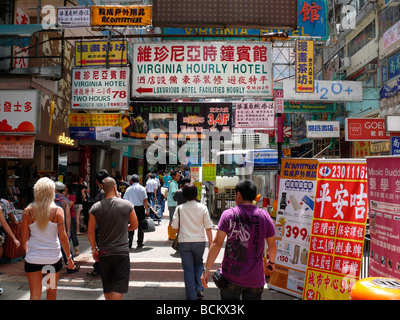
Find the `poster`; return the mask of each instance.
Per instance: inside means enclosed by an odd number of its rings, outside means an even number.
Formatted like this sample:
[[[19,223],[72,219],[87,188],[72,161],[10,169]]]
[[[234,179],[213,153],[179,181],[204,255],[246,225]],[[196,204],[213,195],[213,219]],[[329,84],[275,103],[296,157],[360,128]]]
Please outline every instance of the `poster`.
[[[370,206],[369,220],[371,244],[370,249],[370,277],[379,277],[400,278],[400,177],[400,170],[399,166],[400,160],[400,156],[382,156],[378,157],[367,157],[369,202]]]
[[[351,286],[359,279],[363,254],[364,239],[367,217],[368,200],[367,171],[365,159],[353,159],[345,160],[319,160],[317,182],[309,251],[303,295],[303,300],[349,300]]]
[[[139,97],[218,97],[253,97],[272,98],[273,91],[272,84],[272,44],[263,42],[231,42],[227,43],[221,42],[165,42],[161,43],[140,43],[134,44],[133,64],[132,96]]]
[[[33,159],[34,153],[34,148],[35,136],[14,136],[8,135],[6,136],[0,136],[0,158],[6,158],[29,159]]]
[[[128,67],[122,68],[118,68],[72,68],[72,90],[71,109],[92,110],[127,110],[129,106],[129,80],[130,70]]]
[[[202,164],[202,181],[216,181],[216,164],[214,163],[211,163],[207,164]]]
[[[235,128],[250,129],[256,129],[275,128],[275,101],[254,101],[252,102],[247,102],[235,103]]]
[[[279,185],[279,194],[275,228],[277,244],[278,249],[276,259],[276,268],[274,273],[270,277],[269,287],[292,295],[301,298],[303,291],[306,267],[309,245],[313,213],[318,161],[307,159],[282,159],[281,173]]]

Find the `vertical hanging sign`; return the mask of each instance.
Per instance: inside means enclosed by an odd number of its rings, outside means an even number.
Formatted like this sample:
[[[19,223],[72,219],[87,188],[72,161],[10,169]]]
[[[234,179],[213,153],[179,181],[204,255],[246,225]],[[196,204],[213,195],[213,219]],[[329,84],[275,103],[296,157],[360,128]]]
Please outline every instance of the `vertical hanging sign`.
[[[295,50],[296,62],[296,86],[295,88],[297,93],[310,93],[314,92],[314,40],[296,40]]]
[[[337,160],[319,160],[315,201],[309,251],[303,296],[303,300],[349,300],[351,287],[360,277],[361,266],[363,255],[363,248],[367,214],[368,199],[367,188],[367,169],[365,159]]]

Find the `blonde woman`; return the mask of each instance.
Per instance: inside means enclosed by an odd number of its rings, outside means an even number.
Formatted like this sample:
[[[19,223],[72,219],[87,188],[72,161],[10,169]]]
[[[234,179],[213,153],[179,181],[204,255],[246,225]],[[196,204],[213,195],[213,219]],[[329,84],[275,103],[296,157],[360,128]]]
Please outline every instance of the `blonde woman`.
[[[70,252],[68,237],[65,230],[63,210],[54,203],[55,191],[55,183],[50,179],[45,177],[38,180],[34,186],[34,202],[29,205],[25,210],[22,222],[22,239],[21,244],[26,251],[25,262],[25,270],[29,283],[31,300],[41,300],[42,286],[43,275],[47,277],[46,285],[47,289],[47,300],[55,300],[57,293],[57,284],[62,266],[62,256],[60,243],[65,252]],[[68,269],[74,269],[74,264],[71,254],[68,258]]]

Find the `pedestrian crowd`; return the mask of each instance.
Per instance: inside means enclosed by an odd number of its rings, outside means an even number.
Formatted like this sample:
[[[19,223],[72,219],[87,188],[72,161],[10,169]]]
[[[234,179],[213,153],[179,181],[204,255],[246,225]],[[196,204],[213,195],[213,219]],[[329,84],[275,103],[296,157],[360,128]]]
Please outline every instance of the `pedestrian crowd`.
[[[243,299],[260,300],[265,283],[265,276],[263,256],[265,242],[268,248],[269,259],[265,265],[273,272],[276,253],[275,230],[273,221],[267,212],[259,208],[253,203],[257,195],[257,187],[251,180],[240,181],[235,188],[236,207],[224,210],[219,220],[217,232],[214,238],[211,230],[212,224],[207,207],[199,201],[198,189],[187,175],[182,177],[180,171],[173,171],[160,176],[154,173],[149,174],[142,186],[140,176],[133,174],[126,183],[118,172],[114,178],[110,177],[106,171],[102,170],[96,174],[97,194],[93,200],[90,196],[87,184],[75,175],[71,183],[54,182],[46,177],[40,178],[33,187],[34,201],[24,210],[20,242],[15,236],[7,223],[0,206],[0,259],[2,252],[1,240],[8,236],[12,239],[16,247],[22,246],[25,253],[25,270],[29,284],[31,300],[40,300],[42,293],[42,282],[45,276],[47,300],[57,299],[57,283],[64,264],[68,274],[79,271],[79,265],[75,264],[74,259],[79,253],[79,239],[77,235],[81,234],[81,215],[90,242],[93,260],[93,270],[87,274],[101,276],[105,300],[120,300],[128,291],[130,267],[129,250],[133,245],[135,230],[137,230],[137,248],[143,247],[148,218],[160,222],[166,205],[169,213],[168,239],[176,241],[182,265],[186,299],[191,300],[202,299],[208,286],[211,270],[224,242],[226,246],[221,267],[211,276],[219,289],[222,300]],[[207,243],[209,248],[205,264],[203,258]]]

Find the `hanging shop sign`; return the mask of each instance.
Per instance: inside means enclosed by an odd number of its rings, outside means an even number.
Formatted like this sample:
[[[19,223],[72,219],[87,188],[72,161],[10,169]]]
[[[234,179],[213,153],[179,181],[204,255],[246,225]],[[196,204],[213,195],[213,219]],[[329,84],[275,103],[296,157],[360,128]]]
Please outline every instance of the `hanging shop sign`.
[[[295,47],[295,58],[296,64],[295,69],[295,79],[296,85],[295,89],[297,93],[310,93],[314,92],[314,40],[302,40],[298,39],[300,40],[296,40]]]
[[[376,141],[370,143],[370,153],[373,154],[382,153],[386,153],[388,154],[390,150],[390,141]]]
[[[369,273],[371,277],[379,277],[400,278],[400,240],[399,236],[400,232],[400,170],[399,168],[400,156],[382,156],[380,157],[367,157],[368,177],[368,188],[370,209],[369,214],[369,220],[371,243],[370,249],[371,253],[369,264]]]
[[[235,103],[235,128],[249,129],[251,128],[256,129],[275,128],[275,101],[254,101],[252,102]]]
[[[385,85],[383,85],[379,91],[380,95],[380,99],[389,98],[395,96],[400,90],[400,78],[398,78],[394,86],[391,89],[389,86]]]
[[[136,102],[131,104],[129,115],[124,115],[122,121],[123,134],[125,137],[138,138],[146,138],[149,130],[154,129],[160,129],[164,133],[162,138],[174,138],[181,137],[181,131],[192,132],[199,138],[203,138],[202,130],[208,130],[211,132],[230,132],[232,125],[232,103],[218,103],[184,102],[180,103],[172,102]]]
[[[202,181],[216,181],[216,164],[214,163],[210,163],[206,164],[202,164]]]
[[[388,140],[390,139],[390,135],[386,133],[385,126],[385,119],[361,118],[345,118],[345,141],[371,141]]]
[[[110,127],[105,126],[101,127],[69,127],[70,138],[78,140],[93,140],[112,141],[121,140],[122,136],[122,130],[121,126],[112,126]]]
[[[285,79],[283,82],[284,97],[285,101],[327,101],[325,102],[331,101],[335,102],[342,101],[363,101],[362,88],[362,81],[334,81],[316,80],[314,83],[314,93],[300,93],[296,92],[296,84],[295,80],[289,79]]]
[[[85,110],[89,109],[94,110],[127,110],[129,106],[129,67],[123,68],[72,68],[72,90],[71,109],[81,109]]]
[[[335,113],[336,111],[336,105],[333,103],[329,103],[307,102],[294,101],[290,102],[284,102],[284,112],[287,113],[303,112],[314,113]]]
[[[274,289],[301,298],[303,293],[305,275],[313,214],[318,162],[317,160],[289,159],[282,159],[281,171],[281,175],[279,183],[279,192],[277,212],[275,225],[277,245],[276,267],[274,272],[270,277],[269,286]]]
[[[384,48],[385,50],[400,39],[400,21],[399,21],[396,23],[391,27],[382,35]]]
[[[390,147],[392,156],[393,155],[400,155],[400,137],[396,136],[392,136],[390,142]]]
[[[69,127],[102,127],[121,126],[122,117],[122,113],[69,113],[68,118]]]
[[[123,27],[130,26],[144,26],[151,25],[152,15],[152,6],[137,6],[99,5],[92,5],[91,8],[91,23],[92,27],[105,26],[119,26]]]
[[[91,27],[91,11],[90,7],[61,7],[57,9],[57,23],[63,27],[64,29],[68,28],[83,27]]]
[[[307,130],[306,137],[309,138],[339,138],[340,136],[340,122],[338,121],[306,121],[306,126]]]
[[[163,43],[134,44],[133,65],[132,95],[138,97],[224,97],[254,97],[272,98],[272,44],[257,42],[228,43],[208,42],[169,42]]]
[[[259,36],[265,34],[272,34],[280,32],[286,32],[290,38],[296,38],[300,37],[315,38],[319,40],[325,40],[329,37],[328,18],[328,5],[327,0],[314,0],[310,1],[304,0],[298,0],[297,7],[298,16],[297,21],[297,29],[295,30],[281,29],[247,29],[225,28],[216,28],[212,27],[208,28],[201,27],[197,28],[190,27],[182,28],[163,28],[163,34],[170,35],[197,35],[200,37],[194,39],[199,40],[207,39],[228,41],[233,39],[224,36],[235,35],[254,35],[254,39],[259,39]],[[207,35],[221,35],[221,38],[207,38]],[[175,36],[174,38],[165,38],[177,40]],[[239,40],[241,38],[235,38],[235,40]]]
[[[29,46],[29,45],[25,47],[21,47],[16,45],[13,45],[14,57],[16,58],[12,60],[14,69],[25,68],[29,67],[28,66]],[[20,25],[28,25],[31,23],[29,14],[23,11],[20,7],[16,6],[16,9],[15,24]]]
[[[4,136],[0,136],[0,158],[6,158],[29,159],[33,159],[34,153],[35,136],[14,136],[10,135]]]
[[[40,91],[36,90],[0,90],[0,133],[11,133],[38,134],[40,130],[40,120],[41,102],[40,103],[41,96]]]
[[[127,46],[125,40],[117,41],[118,40],[113,40],[109,42],[105,41],[75,41],[75,66],[78,67],[86,66],[90,67],[97,66],[106,66],[107,60],[108,58],[108,64],[111,66],[119,66],[127,64]]]
[[[370,156],[370,141],[353,141],[353,158],[365,158],[366,156]]]
[[[303,296],[303,300],[349,300],[351,287],[360,277],[361,267],[363,256],[363,248],[367,217],[368,200],[367,187],[367,168],[365,159],[359,160],[352,159],[348,160],[319,160],[317,182],[310,242]]]

